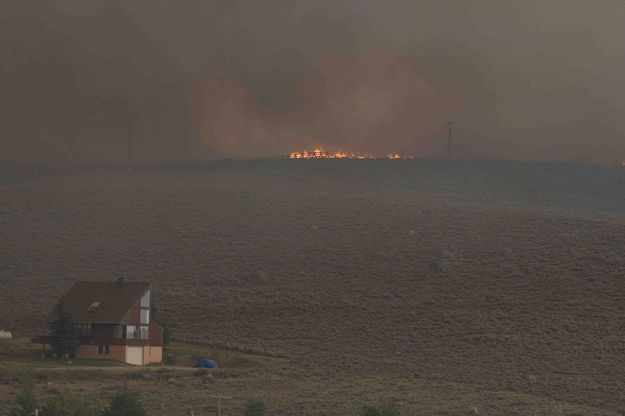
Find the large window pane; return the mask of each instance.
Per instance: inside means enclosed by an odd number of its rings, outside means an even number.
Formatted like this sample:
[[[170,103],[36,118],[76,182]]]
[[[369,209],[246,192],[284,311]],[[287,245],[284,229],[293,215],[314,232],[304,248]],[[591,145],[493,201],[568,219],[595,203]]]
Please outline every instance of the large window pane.
[[[140,302],[140,306],[143,308],[148,308],[150,305],[150,291],[148,291],[142,298]]]
[[[149,324],[149,309],[142,309],[140,312],[140,323],[143,324]]]
[[[136,338],[136,326],[132,325],[128,325],[127,327],[126,325],[126,338],[128,339],[132,339]]]

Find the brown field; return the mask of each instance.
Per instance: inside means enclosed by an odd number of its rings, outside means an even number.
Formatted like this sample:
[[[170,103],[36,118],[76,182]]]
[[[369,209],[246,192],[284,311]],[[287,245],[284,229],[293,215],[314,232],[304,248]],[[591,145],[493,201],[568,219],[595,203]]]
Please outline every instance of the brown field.
[[[264,161],[216,164],[193,168],[139,170],[130,175],[121,171],[86,171],[49,174],[5,171],[0,172],[0,327],[25,337],[46,329],[42,322],[60,295],[76,280],[113,279],[118,276],[153,282],[156,300],[176,339],[254,355],[260,367],[248,367],[230,390],[240,398],[262,396],[282,414],[345,414],[373,400],[394,399],[423,414],[462,414],[475,407],[482,414],[617,414],[625,405],[625,170],[569,166],[464,164],[454,165],[407,161],[362,162],[358,161]]]

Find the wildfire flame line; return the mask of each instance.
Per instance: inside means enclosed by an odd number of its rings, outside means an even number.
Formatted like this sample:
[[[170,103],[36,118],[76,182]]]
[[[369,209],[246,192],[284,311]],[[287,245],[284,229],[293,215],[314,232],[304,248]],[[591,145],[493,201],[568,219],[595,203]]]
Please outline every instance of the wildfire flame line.
[[[317,148],[311,151],[305,150],[301,152],[293,152],[288,154],[289,159],[408,159],[413,157],[406,157],[402,156],[397,153],[392,153],[381,156],[365,153],[359,153],[333,152],[327,151],[322,148]]]

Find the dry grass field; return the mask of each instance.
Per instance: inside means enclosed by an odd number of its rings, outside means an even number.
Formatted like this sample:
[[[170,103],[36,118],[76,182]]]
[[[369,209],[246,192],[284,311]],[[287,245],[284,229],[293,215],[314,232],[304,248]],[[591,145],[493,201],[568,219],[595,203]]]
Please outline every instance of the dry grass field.
[[[292,360],[175,342],[169,350],[177,357],[175,365],[166,364],[161,367],[136,367],[104,361],[91,360],[87,361],[75,360],[69,364],[50,359],[39,359],[40,349],[24,340],[0,341],[0,352],[6,360],[0,361],[0,412],[12,407],[17,394],[25,384],[32,385],[39,403],[47,403],[63,396],[84,411],[103,408],[125,384],[139,394],[139,398],[149,415],[187,416],[192,415],[215,415],[217,411],[217,396],[228,397],[221,402],[223,415],[241,415],[248,400],[263,400],[270,415],[357,415],[364,405],[383,405],[391,402],[397,404],[402,415],[433,415],[464,416],[480,414],[495,415],[595,415],[616,416],[618,413],[506,390],[492,390],[479,385],[438,381],[415,377],[402,378],[373,373],[363,377],[355,377],[343,372],[337,372],[331,376],[311,374]],[[220,362],[223,367],[213,370],[198,370],[191,367],[193,358],[210,355]]]
[[[102,170],[67,172],[0,170],[0,327],[25,337],[46,329],[42,322],[60,295],[76,280],[113,279],[118,276],[153,282],[155,299],[176,339],[253,356],[259,366],[240,369],[245,375],[228,379],[228,392],[239,397],[265,397],[278,414],[345,414],[367,403],[396,399],[412,414],[520,414],[618,414],[625,406],[625,169],[561,165],[500,164],[482,162],[382,161],[268,161],[226,162],[188,168],[148,169],[133,172]],[[197,377],[188,376],[182,384],[186,393],[175,396],[181,400],[201,385]]]

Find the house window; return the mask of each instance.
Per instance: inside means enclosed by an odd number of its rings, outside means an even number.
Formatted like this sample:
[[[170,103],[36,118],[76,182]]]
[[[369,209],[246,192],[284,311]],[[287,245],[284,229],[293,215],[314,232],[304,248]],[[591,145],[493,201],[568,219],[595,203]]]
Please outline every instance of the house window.
[[[140,307],[143,308],[149,308],[150,304],[150,291],[148,291],[141,299],[140,303]]]
[[[149,324],[149,320],[150,310],[148,309],[141,309],[140,312],[140,323],[143,324]]]
[[[98,354],[109,354],[109,345],[105,344],[102,344],[98,345]]]
[[[140,338],[146,340],[144,339],[149,339],[149,326],[141,326],[140,329]]]
[[[92,335],[92,331],[91,324],[77,324],[76,327],[79,336],[90,336]]]
[[[132,339],[136,338],[136,330],[137,330],[136,326],[132,325],[128,325],[127,327],[126,325],[126,339]]]

